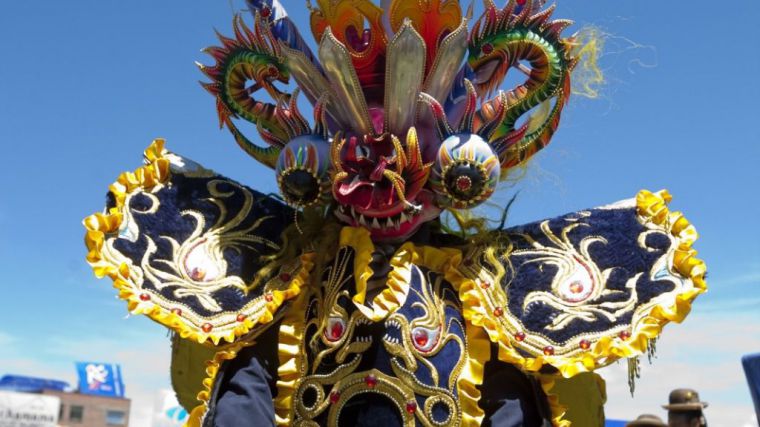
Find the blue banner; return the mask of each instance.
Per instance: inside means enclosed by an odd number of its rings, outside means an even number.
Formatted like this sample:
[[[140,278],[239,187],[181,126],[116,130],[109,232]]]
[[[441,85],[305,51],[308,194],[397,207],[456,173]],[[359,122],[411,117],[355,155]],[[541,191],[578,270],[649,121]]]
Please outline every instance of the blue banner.
[[[120,366],[115,364],[88,362],[76,362],[79,381],[79,393],[86,394],[124,398],[124,387],[122,379]]]

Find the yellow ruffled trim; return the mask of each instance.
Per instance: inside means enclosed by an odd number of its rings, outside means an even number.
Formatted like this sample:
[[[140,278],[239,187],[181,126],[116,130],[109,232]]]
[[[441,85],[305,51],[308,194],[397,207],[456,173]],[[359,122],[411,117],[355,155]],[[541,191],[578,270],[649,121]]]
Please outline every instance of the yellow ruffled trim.
[[[567,408],[560,403],[560,400],[558,395],[552,393],[556,380],[549,375],[538,375],[537,377],[546,396],[552,416],[552,425],[555,427],[569,427],[573,424],[569,421],[564,419],[567,409]]]
[[[694,286],[677,295],[672,305],[657,305],[637,323],[631,337],[625,340],[619,337],[603,337],[594,344],[589,351],[573,357],[552,356],[525,358],[512,347],[511,340],[503,330],[498,321],[492,314],[495,307],[486,306],[486,299],[480,288],[474,281],[463,278],[459,286],[459,292],[463,305],[464,317],[474,325],[482,327],[487,333],[491,341],[497,344],[499,349],[499,359],[517,366],[528,372],[537,372],[545,365],[555,366],[565,378],[605,366],[619,359],[636,357],[645,353],[650,340],[659,336],[664,326],[670,322],[681,323],[690,311],[692,302],[700,294],[706,291],[705,275],[706,267],[703,261],[696,258],[697,253],[692,247],[698,236],[695,229],[680,212],[670,212],[666,205],[672,198],[666,190],[655,193],[643,190],[636,197],[638,213],[644,223],[650,222],[664,228],[675,238],[678,248],[675,254],[673,267],[678,274],[691,280]],[[555,426],[565,426],[563,419],[565,409],[549,394]],[[550,390],[552,385],[545,377],[542,381],[546,390]]]
[[[308,293],[297,292],[295,295],[299,296],[295,303],[287,310],[280,327],[278,349],[280,360],[280,366],[278,370],[278,395],[275,401],[276,418],[279,425],[286,425],[290,423],[280,421],[281,410],[279,410],[285,403],[290,404],[290,397],[295,389],[295,385],[300,376],[299,347],[302,336],[302,328],[298,336],[294,334],[296,322],[303,314]],[[204,416],[208,409],[208,404],[216,379],[219,369],[224,362],[235,358],[238,352],[245,348],[255,345],[255,336],[239,341],[218,351],[212,360],[208,361],[206,370],[207,376],[202,382],[203,390],[198,394],[197,398],[201,403],[192,410],[185,426],[192,427],[200,427]],[[307,283],[311,269],[302,268],[299,277],[299,283]],[[310,253],[302,255],[301,259],[312,259],[316,254]],[[290,371],[291,366],[297,366],[298,370]],[[273,319],[265,321],[259,323],[267,323]],[[292,387],[287,387],[288,381]]]
[[[203,381],[203,390],[198,394],[197,398],[201,403],[190,412],[188,420],[185,424],[186,427],[200,427],[204,416],[208,409],[208,405],[217,375],[222,364],[226,361],[234,359],[241,350],[254,344],[252,341],[244,340],[234,344],[223,350],[218,351],[215,355],[213,359],[206,362],[206,371],[207,377]]]
[[[466,322],[466,328],[468,352],[468,358],[462,371],[457,381],[458,396],[462,413],[461,424],[462,427],[476,427],[481,425],[485,416],[484,411],[477,405],[481,397],[481,392],[477,387],[482,384],[484,375],[484,365],[490,357],[490,342],[484,330],[481,328],[473,326],[470,322]]]
[[[299,271],[291,281],[288,289],[271,291],[272,300],[265,305],[266,309],[256,318],[248,318],[236,324],[234,328],[223,331],[206,333],[200,328],[189,323],[178,314],[157,305],[151,301],[140,300],[141,289],[130,278],[129,266],[125,263],[115,264],[109,261],[103,253],[106,236],[119,230],[123,216],[121,212],[125,207],[125,201],[128,195],[139,190],[150,191],[167,182],[171,176],[169,160],[165,157],[167,153],[164,147],[165,141],[157,138],[145,151],[144,156],[147,164],[131,172],[122,173],[109,188],[115,199],[115,206],[106,214],[97,213],[84,219],[83,223],[86,229],[85,242],[88,251],[87,260],[98,278],[109,276],[118,292],[119,298],[126,301],[130,314],[143,314],[178,333],[182,338],[194,340],[200,343],[212,342],[217,346],[221,340],[232,343],[238,338],[247,334],[258,324],[265,324],[272,321],[274,314],[284,301],[291,299],[298,295],[304,283],[308,283],[309,275],[312,268],[315,254],[311,253],[303,254],[300,258],[301,265]]]
[[[485,414],[478,404],[482,394],[477,387],[483,383],[484,365],[490,358],[490,344],[489,339],[484,330],[473,326],[470,322],[466,322],[467,345],[469,350],[468,359],[457,381],[458,394],[462,415],[462,426],[473,427],[481,425]],[[407,242],[397,253],[405,256],[404,262],[408,265],[416,265],[440,274],[448,281],[461,296],[461,289],[467,286],[469,281],[459,271],[459,266],[462,261],[462,252],[456,249],[448,248],[437,248],[426,246],[419,247]]]
[[[370,266],[372,253],[375,249],[370,237],[370,232],[364,228],[344,227],[341,231],[339,243],[341,247],[350,247],[354,249],[354,273],[356,292],[352,299],[358,310],[366,317],[374,322],[382,320],[397,310],[405,301],[408,293],[411,271],[409,267],[414,255],[411,244],[407,243],[400,248],[390,260],[391,271],[388,275],[385,289],[375,297],[369,306],[366,305],[367,282],[374,275]]]
[[[279,361],[277,387],[278,392],[274,402],[276,426],[291,426],[292,418],[293,398],[300,380],[304,374],[301,347],[303,340],[303,334],[305,329],[304,314],[307,308],[309,297],[308,293],[304,291],[285,314],[279,330],[278,353]]]
[[[88,250],[87,261],[92,267],[95,274],[98,278],[108,276],[115,280],[118,276],[119,269],[127,269],[126,265],[115,266],[103,259],[102,252],[106,234],[116,232],[120,227],[122,220],[121,210],[128,194],[138,189],[144,189],[148,191],[166,182],[170,176],[170,162],[158,153],[164,153],[164,139],[156,139],[145,151],[145,156],[148,163],[132,172],[123,172],[109,188],[115,199],[115,207],[111,208],[106,214],[97,213],[84,219],[83,224],[86,228],[85,243]]]

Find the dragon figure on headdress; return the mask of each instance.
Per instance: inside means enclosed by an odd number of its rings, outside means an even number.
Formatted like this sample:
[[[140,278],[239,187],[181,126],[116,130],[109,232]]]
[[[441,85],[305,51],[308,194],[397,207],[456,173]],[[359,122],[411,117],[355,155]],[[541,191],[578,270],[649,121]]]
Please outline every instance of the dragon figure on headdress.
[[[630,359],[632,377],[637,374],[637,357],[650,352],[665,323],[684,320],[695,297],[705,291],[705,267],[691,247],[698,234],[680,213],[668,211],[669,193],[641,191],[634,199],[515,227],[465,233],[464,211],[488,201],[501,181],[551,142],[571,93],[571,79],[579,58],[579,41],[562,33],[572,22],[551,18],[555,8],[539,0],[509,0],[503,8],[487,0],[480,19],[451,0],[320,0],[308,5],[317,51],[313,53],[278,0],[248,0],[252,24],[235,15],[232,36],[219,35],[220,46],[205,49],[216,63],[198,66],[208,79],[202,86],[215,97],[218,119],[247,154],[274,171],[281,196],[264,195],[170,151],[158,139],[145,151],[145,166],[121,175],[109,189],[107,209],[85,219],[88,260],[98,277],[109,276],[132,313],[144,313],[175,332],[171,379],[182,405],[192,411],[189,425],[402,425],[406,426],[493,425],[597,425],[600,416],[575,409],[595,400],[603,405],[603,385],[592,371],[620,359]],[[462,221],[463,233],[455,233],[439,218],[447,211]],[[255,125],[262,143],[255,143],[239,126],[240,119]],[[506,91],[498,90],[512,73],[524,73],[525,80]],[[312,123],[299,111],[300,94],[313,106]]]

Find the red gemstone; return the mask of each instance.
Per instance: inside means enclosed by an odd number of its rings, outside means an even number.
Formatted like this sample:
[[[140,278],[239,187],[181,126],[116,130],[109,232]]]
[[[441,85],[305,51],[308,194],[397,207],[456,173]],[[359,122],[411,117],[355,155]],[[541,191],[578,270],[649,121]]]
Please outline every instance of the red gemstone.
[[[582,283],[578,282],[574,282],[570,285],[569,289],[571,293],[575,294],[579,294],[583,292],[584,290],[584,286]]]
[[[415,331],[414,330],[413,337],[414,341],[417,346],[419,347],[423,347],[423,348],[428,344],[429,340],[429,336],[426,330],[419,329]]]
[[[268,74],[273,77],[275,77],[279,75],[279,71],[277,67],[273,65],[270,65],[268,68]]]
[[[243,314],[239,314],[236,319],[238,323],[239,322],[244,322],[246,320],[247,316]]]
[[[590,341],[584,339],[582,340],[581,340],[579,344],[580,348],[584,350],[588,350],[589,349],[591,345]]]
[[[406,409],[407,413],[412,414],[413,414],[416,412],[417,408],[417,403],[414,401],[408,401],[406,405]]]
[[[527,335],[523,332],[517,332],[515,335],[515,339],[519,342],[521,342],[525,340],[526,336]]]
[[[492,44],[488,43],[487,43],[482,46],[482,52],[487,55],[493,52],[493,48]]]
[[[339,321],[335,321],[330,328],[329,332],[330,334],[330,338],[333,340],[337,340],[341,338],[344,332],[344,328],[343,323]]]
[[[261,17],[266,18],[268,18],[271,14],[271,12],[270,8],[266,7],[263,7],[260,11],[260,13]],[[524,3],[524,0],[523,1]]]
[[[543,353],[547,356],[549,356],[554,355],[555,349],[554,351],[554,347],[550,346],[546,346],[545,348],[544,346]]]
[[[628,331],[622,331],[621,333],[620,331],[619,337],[624,340],[626,340],[630,338],[631,337],[631,333]]]
[[[366,385],[370,388],[374,388],[377,384],[377,377],[371,374],[366,376],[364,380]]]
[[[139,295],[140,300],[144,301],[148,301],[152,298],[151,297],[150,295],[146,293],[143,293]]]
[[[340,392],[336,391],[332,391],[330,394],[329,399],[332,404],[334,404],[338,402],[340,398]]]
[[[495,307],[493,314],[497,317],[501,317],[504,313],[503,308],[499,307],[497,307],[496,309]]]
[[[291,275],[288,273],[281,273],[279,277],[281,281],[285,282],[289,282],[291,279]]]
[[[481,288],[485,290],[489,288],[490,288],[491,284],[492,283],[488,282],[485,281],[481,283]]]
[[[181,316],[182,312],[182,310],[178,308],[175,308],[171,310],[171,314],[172,313],[178,316]]]
[[[201,326],[203,332],[208,333],[213,329],[213,325],[209,324],[211,323],[206,323]]]
[[[517,0],[517,4],[521,6],[524,6],[526,2],[526,0]]]
[[[461,176],[457,178],[456,183],[457,188],[461,191],[468,191],[472,186],[472,182],[470,178],[466,176]]]
[[[199,267],[194,267],[192,270],[190,275],[193,280],[197,281],[201,281],[205,278],[206,274],[206,272],[203,268]]]
[[[270,293],[266,293],[264,297],[267,302],[272,302],[273,300],[273,295]]]

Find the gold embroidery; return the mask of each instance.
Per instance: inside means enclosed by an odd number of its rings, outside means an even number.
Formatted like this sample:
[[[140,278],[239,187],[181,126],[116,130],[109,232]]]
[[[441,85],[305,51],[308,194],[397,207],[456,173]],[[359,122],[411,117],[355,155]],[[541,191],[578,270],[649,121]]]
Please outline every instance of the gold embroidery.
[[[219,312],[211,316],[202,316],[194,312],[194,308],[142,287],[146,272],[113,246],[119,238],[135,242],[140,232],[133,220],[135,215],[151,215],[161,206],[155,193],[171,185],[172,174],[196,177],[209,177],[215,175],[196,164],[165,151],[163,140],[156,140],[145,151],[146,165],[134,171],[122,174],[110,188],[115,204],[107,213],[91,215],[83,221],[87,231],[85,241],[88,251],[87,259],[98,277],[109,276],[118,290],[120,299],[126,300],[131,314],[144,314],[178,333],[181,337],[203,343],[209,341],[215,345],[223,340],[230,343],[249,332],[256,326],[270,322],[282,303],[298,295],[312,268],[315,257],[313,253],[296,254],[287,262],[275,261],[260,270],[270,272],[278,268],[281,274],[273,278],[263,272],[256,276],[251,284],[245,284],[243,291],[249,291],[260,282],[265,282],[262,295],[250,301],[236,312]],[[249,213],[253,206],[251,193],[245,190],[243,208],[233,219],[226,220],[227,212],[221,200],[231,196],[234,192],[220,189],[222,182],[237,188],[243,188],[231,182],[218,179],[208,183],[212,203],[216,203],[221,213],[219,220],[204,236],[197,212],[194,243],[183,242],[188,252],[200,247],[196,252],[213,261],[216,251],[224,251],[224,247],[234,250],[260,243],[273,249],[278,247],[265,240],[258,241],[244,234],[260,226],[260,221],[249,227],[239,227],[245,218],[243,211]],[[154,260],[150,267],[155,280],[162,274],[166,274],[176,281],[185,280],[181,286],[191,283],[185,276],[193,275],[192,269],[186,269],[181,263],[180,249],[183,245],[173,244],[173,261]],[[204,286],[203,280],[211,282],[210,277],[220,277],[226,266],[220,262],[210,262],[218,272],[195,270],[195,284],[199,289]],[[129,202],[138,194],[150,201],[151,205],[141,211],[129,207]],[[168,263],[173,267],[167,271],[156,269],[156,262]],[[206,298],[206,305],[216,309],[214,299]],[[159,289],[166,288],[159,280],[153,284]],[[203,292],[210,293],[207,286]]]
[[[506,295],[501,287],[495,286],[504,274],[510,260],[496,256],[494,246],[473,247],[466,255],[467,263],[453,265],[462,275],[450,279],[460,290],[460,298],[463,303],[465,318],[475,326],[483,328],[492,342],[498,344],[500,360],[514,364],[527,372],[539,372],[544,365],[555,366],[565,378],[602,367],[622,358],[630,358],[642,355],[660,334],[665,323],[682,321],[690,311],[692,301],[707,288],[704,280],[705,264],[697,256],[692,246],[698,236],[694,228],[679,212],[670,212],[667,206],[671,196],[666,192],[653,193],[641,190],[634,203],[618,204],[623,207],[635,207],[639,222],[647,228],[646,234],[662,233],[671,240],[671,250],[658,259],[647,274],[675,284],[674,289],[637,308],[633,313],[631,323],[601,332],[577,336],[554,348],[554,355],[543,353],[544,346],[557,345],[535,331],[525,331],[519,321],[512,316],[497,314],[498,310],[506,307]],[[551,405],[556,423],[561,419],[562,407]],[[640,236],[639,243],[646,249],[646,236]]]
[[[607,297],[616,294],[625,294],[626,292],[607,289],[606,283],[613,268],[600,271],[588,252],[591,245],[596,243],[607,244],[607,240],[598,236],[589,236],[581,240],[578,249],[570,242],[569,235],[576,228],[590,226],[583,223],[571,223],[563,228],[559,237],[554,234],[549,226],[549,221],[543,221],[540,226],[542,232],[556,247],[545,246],[525,234],[518,235],[532,245],[533,249],[519,250],[512,251],[511,257],[517,258],[526,256],[531,258],[522,265],[538,263],[540,269],[545,265],[556,267],[557,273],[552,280],[551,292],[535,291],[528,294],[523,303],[523,311],[529,311],[532,303],[543,303],[561,312],[546,329],[554,331],[562,329],[570,322],[577,319],[589,322],[595,321],[599,317],[603,317],[612,322],[633,309],[637,300],[635,284],[639,276],[632,277],[626,284],[630,296],[626,300],[618,302],[610,302]]]
[[[443,426],[448,425],[459,425],[461,420],[460,408],[455,398],[457,381],[468,358],[467,349],[461,337],[451,332],[451,326],[455,323],[459,325],[459,329],[463,335],[466,327],[457,319],[453,318],[446,322],[445,307],[451,307],[459,314],[462,308],[456,303],[457,295],[452,291],[448,298],[443,297],[447,290],[444,286],[443,278],[436,274],[423,275],[417,266],[412,268],[421,281],[420,290],[409,288],[422,301],[414,302],[411,306],[419,308],[425,313],[421,316],[413,319],[408,319],[400,313],[393,313],[385,323],[387,329],[396,328],[400,333],[400,339],[387,334],[384,338],[383,344],[388,352],[395,357],[391,359],[392,370],[399,380],[416,394],[425,398],[423,411],[416,415],[423,425]],[[453,341],[457,343],[460,353],[456,363],[445,383],[441,386],[438,370],[429,359],[439,353],[448,343]],[[430,374],[432,385],[421,383],[417,377],[418,363],[424,365]],[[431,409],[436,405],[445,406],[449,416],[444,420],[434,420]]]
[[[243,187],[228,181],[212,180],[206,185],[212,198],[208,199],[219,208],[220,215],[216,223],[205,232],[203,230],[206,226],[204,214],[194,211],[182,211],[181,216],[193,218],[196,224],[191,236],[181,244],[171,236],[160,236],[172,246],[172,260],[151,260],[157,249],[153,240],[146,235],[148,247],[140,264],[147,279],[159,290],[173,286],[178,288],[172,292],[178,298],[190,296],[195,297],[204,308],[212,312],[220,312],[223,308],[213,299],[212,294],[221,289],[230,287],[239,289],[246,293],[249,289],[241,277],[227,274],[227,262],[224,257],[224,251],[230,248],[239,252],[244,248],[255,251],[255,244],[262,244],[274,250],[280,249],[274,242],[258,236],[254,233],[269,217],[258,218],[253,224],[247,227],[240,227],[241,223],[249,216],[253,202],[253,195]],[[234,191],[223,192],[218,189],[220,184],[231,185],[244,196],[243,206],[235,216],[228,219],[229,214],[223,200],[234,195]],[[155,267],[151,262],[165,266],[169,271]]]
[[[413,245],[404,245],[394,257],[403,256],[409,273],[409,282],[416,276],[419,287],[404,283],[408,290],[407,302],[411,310],[418,310],[420,314],[414,318],[407,318],[398,311],[392,312],[381,324],[370,321],[352,302],[352,292],[355,280],[352,262],[359,256],[352,247],[342,247],[323,275],[322,286],[314,290],[311,300],[304,311],[305,326],[299,330],[314,332],[303,335],[297,363],[302,376],[294,391],[292,401],[292,416],[277,418],[281,421],[292,421],[293,425],[310,426],[327,419],[328,425],[336,425],[345,404],[357,395],[371,393],[383,395],[396,405],[404,425],[444,426],[461,424],[462,416],[459,401],[458,383],[465,366],[469,366],[464,323],[456,318],[447,319],[445,309],[452,308],[451,313],[461,313],[455,288],[448,286],[440,274],[432,272],[425,273],[413,264],[417,253]],[[373,369],[359,371],[366,352],[378,346],[391,354],[391,374]],[[454,357],[444,379],[430,359],[452,342],[459,350],[459,355]],[[386,333],[381,342],[374,343],[372,330],[385,326]],[[425,369],[430,375],[424,382],[418,379],[420,369]],[[434,419],[433,407],[440,413],[446,413],[445,419]],[[456,324],[459,335],[452,329]],[[415,298],[413,304],[408,298]]]

